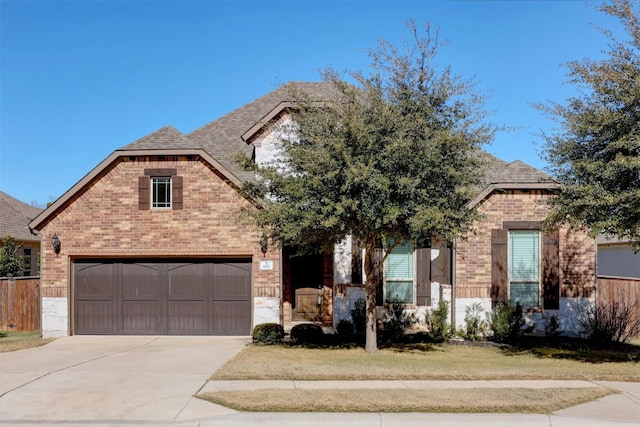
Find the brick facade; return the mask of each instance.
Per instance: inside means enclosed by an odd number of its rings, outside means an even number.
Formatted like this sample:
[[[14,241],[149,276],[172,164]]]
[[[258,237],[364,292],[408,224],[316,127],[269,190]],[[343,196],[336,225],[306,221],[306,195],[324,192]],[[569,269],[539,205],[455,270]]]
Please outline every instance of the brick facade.
[[[482,217],[474,226],[474,233],[470,233],[458,242],[456,246],[455,278],[456,282],[455,298],[490,298],[491,284],[491,230],[503,228],[503,222],[516,221],[542,221],[549,211],[545,203],[550,194],[543,190],[511,190],[503,192],[494,192],[479,204],[478,210]],[[583,232],[570,231],[563,229],[560,233],[559,251],[560,259],[560,281],[561,285],[560,298],[594,297],[595,281],[595,241]]]
[[[267,297],[280,298],[280,257],[278,248],[270,248],[265,256],[260,249],[260,232],[255,228],[242,223],[242,209],[255,209],[250,202],[240,196],[236,188],[220,173],[198,156],[159,157],[119,157],[88,185],[51,216],[41,230],[43,241],[42,272],[42,297],[70,298],[71,266],[75,257],[240,257],[253,259],[253,297]],[[138,177],[143,176],[145,169],[175,169],[183,179],[183,210],[140,210],[138,206]],[[49,242],[55,232],[61,241],[61,251],[56,257]],[[275,263],[272,270],[260,270],[259,262],[266,259]]]

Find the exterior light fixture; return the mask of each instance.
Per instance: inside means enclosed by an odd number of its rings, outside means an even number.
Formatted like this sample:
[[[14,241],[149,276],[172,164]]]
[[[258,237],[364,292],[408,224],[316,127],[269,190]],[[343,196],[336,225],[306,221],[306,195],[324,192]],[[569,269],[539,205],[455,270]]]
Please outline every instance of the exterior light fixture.
[[[263,252],[263,256],[266,256],[266,253],[268,249],[268,239],[266,235],[266,234],[263,233],[263,234],[260,241],[261,249],[262,254]]]
[[[60,253],[61,245],[58,235],[54,233],[54,234],[51,239],[51,243],[55,253],[57,255]]]

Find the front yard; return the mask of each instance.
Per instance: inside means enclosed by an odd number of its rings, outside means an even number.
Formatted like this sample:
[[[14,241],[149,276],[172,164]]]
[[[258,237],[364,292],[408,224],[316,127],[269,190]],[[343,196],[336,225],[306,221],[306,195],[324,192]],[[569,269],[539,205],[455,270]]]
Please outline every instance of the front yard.
[[[555,346],[539,345],[535,341],[521,346],[430,344],[397,345],[381,349],[373,355],[365,354],[362,348],[324,347],[313,348],[285,345],[266,346],[250,345],[211,376],[211,380],[425,380],[537,380],[640,381],[640,345],[630,345],[615,349],[596,349],[571,343]],[[384,390],[282,390],[228,391],[202,394],[203,399],[239,410],[252,411],[283,411],[392,412],[462,412],[549,413],[600,398],[615,392],[603,387],[568,388],[457,388],[433,390],[398,389]]]
[[[372,355],[365,354],[360,347],[347,348],[335,347],[311,348],[283,345],[271,346],[249,345],[243,351],[212,375],[211,379],[302,380],[467,380],[513,379],[518,380],[541,380],[545,379],[564,380],[640,381],[640,345],[628,345],[623,348],[606,350],[581,347],[515,346],[431,344],[395,345],[381,350]]]

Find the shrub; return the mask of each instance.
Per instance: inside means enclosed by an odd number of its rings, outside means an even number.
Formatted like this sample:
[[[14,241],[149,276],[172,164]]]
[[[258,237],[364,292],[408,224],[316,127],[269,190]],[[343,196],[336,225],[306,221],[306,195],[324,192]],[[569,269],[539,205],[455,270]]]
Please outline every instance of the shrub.
[[[348,319],[341,319],[336,326],[336,330],[339,337],[342,342],[353,342],[355,338],[355,334],[354,325],[352,321]]]
[[[498,342],[514,342],[525,333],[530,332],[534,327],[526,327],[526,322],[524,318],[522,306],[517,302],[515,308],[507,299],[498,303],[488,315],[488,319],[489,327],[492,332],[492,340]]]
[[[549,338],[555,338],[561,335],[559,330],[560,326],[559,319],[557,315],[552,315],[544,317],[545,321],[544,326],[545,332],[545,336]]]
[[[625,343],[628,339],[640,334],[640,317],[636,317],[637,311],[637,304],[628,305],[620,302],[613,302],[606,304],[598,304],[594,305],[590,304],[581,310],[578,317],[588,339],[597,344],[605,344],[613,342],[618,343]]]
[[[303,324],[299,324],[292,327],[290,334],[292,340],[297,344],[305,345],[310,344],[321,344],[324,340],[324,334],[321,327],[319,325],[308,323]]]
[[[354,308],[351,312],[355,334],[359,337],[363,337],[365,335],[366,325],[366,301],[362,298],[358,298],[354,304]]]
[[[405,311],[406,304],[398,298],[394,298],[386,301],[387,309],[383,321],[383,327],[385,334],[390,338],[395,340],[401,338],[408,327],[415,323],[415,316]]]
[[[486,328],[486,322],[481,318],[484,311],[480,303],[477,302],[471,305],[470,305],[465,308],[465,329],[464,338],[468,340],[473,341],[480,339],[482,335],[484,335]]]
[[[437,342],[445,342],[450,336],[451,331],[448,322],[449,307],[448,302],[444,300],[439,300],[437,307],[426,313],[425,318],[425,323],[431,336],[432,341]]]
[[[270,345],[282,343],[285,334],[282,326],[278,324],[274,323],[264,323],[255,326],[253,332],[253,343]]]

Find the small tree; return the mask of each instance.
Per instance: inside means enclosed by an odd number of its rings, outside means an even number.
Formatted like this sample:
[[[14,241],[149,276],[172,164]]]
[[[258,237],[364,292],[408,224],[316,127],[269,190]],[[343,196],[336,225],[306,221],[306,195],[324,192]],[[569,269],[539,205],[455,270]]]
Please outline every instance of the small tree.
[[[279,156],[276,161],[262,165],[251,165],[260,179],[245,185],[245,191],[255,198],[267,200],[262,208],[249,212],[255,223],[266,231],[269,237],[283,245],[294,245],[307,252],[328,251],[350,234],[364,250],[366,317],[365,351],[376,352],[376,301],[377,283],[386,255],[403,242],[425,242],[436,233],[451,241],[467,231],[477,214],[467,207],[474,193],[473,188],[481,183],[482,145],[491,141],[495,128],[485,122],[485,114],[481,109],[484,99],[472,91],[473,85],[452,74],[449,68],[437,70],[432,62],[441,43],[428,26],[425,37],[420,36],[414,22],[409,22],[412,42],[402,49],[383,41],[370,54],[372,65],[368,75],[358,71],[349,73],[350,82],[343,80],[342,75],[329,68],[322,77],[335,90],[331,99],[317,100],[294,89],[290,92],[295,106],[292,125],[284,127],[278,144]],[[386,250],[381,257],[376,256],[384,245]]]
[[[0,277],[16,277],[22,275],[22,262],[19,256],[19,246],[14,238],[8,235],[3,238],[0,238]]]

